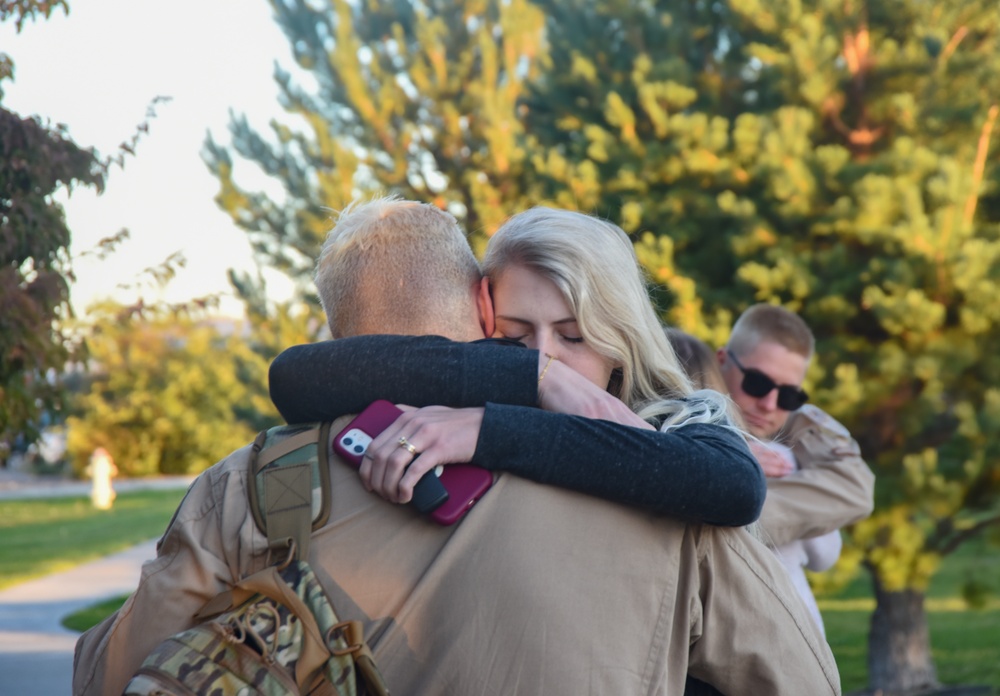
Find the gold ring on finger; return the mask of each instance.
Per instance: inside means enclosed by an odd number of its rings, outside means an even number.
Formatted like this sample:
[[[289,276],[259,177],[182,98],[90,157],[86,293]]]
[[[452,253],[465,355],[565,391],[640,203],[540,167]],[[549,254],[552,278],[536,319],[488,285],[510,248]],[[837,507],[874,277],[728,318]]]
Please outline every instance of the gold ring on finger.
[[[407,450],[411,454],[415,456],[418,452],[417,448],[411,443],[408,440],[405,436],[399,437],[398,444],[399,446]]]

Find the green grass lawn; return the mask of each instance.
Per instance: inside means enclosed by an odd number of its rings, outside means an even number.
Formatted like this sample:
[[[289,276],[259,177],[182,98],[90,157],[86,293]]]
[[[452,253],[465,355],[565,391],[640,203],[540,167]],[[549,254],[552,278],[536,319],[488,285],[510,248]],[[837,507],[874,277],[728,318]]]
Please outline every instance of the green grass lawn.
[[[961,611],[929,609],[928,614],[933,652],[939,680],[944,684],[987,685],[1000,689],[1000,604],[993,604],[989,609]],[[829,643],[837,661],[845,694],[865,688],[867,684],[867,639],[870,610],[831,609],[828,604],[822,610]]]
[[[184,489],[130,492],[119,494],[111,510],[103,511],[95,509],[88,498],[78,497],[0,501],[0,588],[73,567],[77,565],[130,547],[161,535],[184,494]]]
[[[931,583],[926,604],[933,652],[939,680],[944,684],[987,685],[1000,689],[1000,550],[981,539],[973,539],[947,558]],[[837,660],[845,694],[867,687],[867,639],[871,612],[874,607],[869,575],[863,572],[844,589],[831,596],[818,598],[830,645]],[[961,586],[970,578],[978,580],[990,593],[982,609],[967,608],[961,597]]]
[[[81,633],[96,625],[121,607],[129,595],[113,597],[73,613],[63,618],[62,624],[65,628]]]
[[[87,498],[0,501],[0,587],[61,570],[161,535],[185,491],[171,490],[120,494],[112,511],[95,511]],[[947,559],[931,584],[927,606],[934,653],[939,679],[946,684],[979,684],[1000,687],[1000,551],[981,540],[973,540]],[[862,689],[867,685],[866,651],[870,611],[874,608],[868,576],[864,573],[834,595],[818,598],[827,628],[827,637],[839,665],[845,694]],[[95,624],[120,606],[125,598],[121,596],[66,618],[66,626],[79,632]],[[970,577],[980,580],[991,593],[985,609],[966,609],[961,597],[961,585]]]

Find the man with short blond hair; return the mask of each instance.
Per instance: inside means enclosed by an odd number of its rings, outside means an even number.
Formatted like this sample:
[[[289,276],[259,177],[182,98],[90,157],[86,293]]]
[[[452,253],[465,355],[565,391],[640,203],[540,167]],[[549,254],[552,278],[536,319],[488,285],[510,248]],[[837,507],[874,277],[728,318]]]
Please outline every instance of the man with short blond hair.
[[[801,317],[781,306],[762,303],[748,307],[735,323],[727,345],[716,354],[731,397],[739,407],[748,431],[764,441],[772,440],[790,448],[799,469],[793,472],[792,463],[775,449],[756,444],[751,446],[768,476],[768,492],[760,522],[761,528],[777,547],[799,539],[818,537],[867,517],[873,509],[874,475],[861,456],[860,447],[844,426],[818,408],[807,404],[808,395],[802,388],[814,349],[814,335]]]

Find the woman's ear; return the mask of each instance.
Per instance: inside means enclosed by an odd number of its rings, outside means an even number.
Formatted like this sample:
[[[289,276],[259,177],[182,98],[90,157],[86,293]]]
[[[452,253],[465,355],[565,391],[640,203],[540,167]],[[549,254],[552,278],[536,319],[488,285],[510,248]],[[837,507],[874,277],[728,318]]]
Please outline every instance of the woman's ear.
[[[480,319],[484,334],[487,338],[492,337],[495,331],[495,316],[489,280],[486,276],[481,279],[478,297],[478,301],[480,313]]]

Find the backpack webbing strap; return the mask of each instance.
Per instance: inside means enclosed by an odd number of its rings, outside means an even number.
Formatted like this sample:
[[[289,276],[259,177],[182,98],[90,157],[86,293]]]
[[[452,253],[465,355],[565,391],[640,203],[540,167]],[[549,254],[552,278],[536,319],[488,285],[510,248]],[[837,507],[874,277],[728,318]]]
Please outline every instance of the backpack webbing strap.
[[[263,484],[264,498],[261,514],[270,550],[290,549],[297,560],[307,560],[313,523],[313,466],[309,461],[264,469],[269,464],[301,447],[315,444],[321,481],[325,487],[328,462],[327,451],[331,423],[325,422],[318,426],[296,434],[271,446],[264,447],[263,439],[259,437],[254,447],[259,451],[253,462],[251,471],[252,487]],[[251,493],[251,502],[256,502],[256,493]],[[256,480],[258,476],[263,480],[259,484]]]
[[[319,432],[323,424],[298,433],[264,449],[258,454],[256,468],[258,472],[272,462],[301,447],[315,443],[319,444],[322,438]]]
[[[307,560],[308,554],[309,538],[311,534],[311,490],[312,473],[310,464],[299,464],[279,468],[266,472],[265,499],[268,545],[269,549],[289,548],[293,553],[293,557],[299,560]]]

